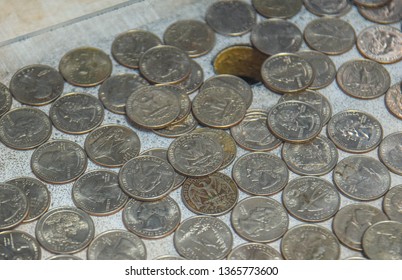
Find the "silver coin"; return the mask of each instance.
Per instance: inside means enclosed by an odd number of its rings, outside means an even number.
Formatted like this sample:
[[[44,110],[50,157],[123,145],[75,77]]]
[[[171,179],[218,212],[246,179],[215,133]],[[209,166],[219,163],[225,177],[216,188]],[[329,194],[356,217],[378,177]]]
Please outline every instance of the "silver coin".
[[[46,259],[49,260],[82,260],[81,258],[73,255],[71,255],[65,254],[67,255],[61,254],[63,255],[55,255],[48,258]]]
[[[171,124],[168,125],[173,125],[181,122],[184,121],[191,111],[191,106],[192,104],[190,99],[185,90],[175,85],[158,85],[158,87],[166,90],[171,93],[169,94],[175,95],[177,96],[179,103],[179,114]]]
[[[17,186],[3,183],[0,183],[0,231],[10,229],[20,224],[24,220],[28,213],[29,207],[27,198],[24,192],[19,188]]]
[[[39,244],[34,237],[29,234],[22,231],[16,230],[6,231],[0,232],[0,242],[1,246],[0,255],[0,260],[41,260],[41,249]]]
[[[370,8],[383,6],[389,2],[391,1],[389,0],[354,0],[354,3],[360,7],[368,7]]]
[[[352,5],[351,1],[347,0],[333,0],[329,1],[325,0],[304,0],[304,4],[307,9],[314,14],[320,16],[329,16],[338,17],[342,16],[348,12],[349,12],[352,6]]]
[[[190,94],[194,92],[203,84],[204,76],[203,70],[201,66],[196,62],[192,59],[190,63],[191,65],[191,69],[190,73],[188,77],[182,81],[174,85],[186,91],[187,94]]]
[[[379,7],[373,8],[369,7],[357,6],[358,10],[362,16],[371,21],[378,23],[384,24],[388,24],[400,21],[402,18],[402,3],[398,0],[388,0],[386,4]]]
[[[401,83],[397,83],[390,87],[385,96],[385,105],[389,112],[397,118],[402,119],[402,85]]]
[[[4,84],[0,83],[0,117],[6,113],[11,108],[12,102],[12,98],[11,94],[9,90]]]
[[[174,138],[176,138],[187,134],[193,131],[198,125],[198,121],[194,118],[192,113],[190,113],[185,119],[180,122],[173,124],[171,124],[164,128],[160,129],[153,129],[152,131],[156,134],[163,137]]]
[[[233,242],[233,237],[229,227],[221,220],[217,218],[208,216],[194,216],[183,221],[176,230],[174,236],[174,245],[178,253],[186,259],[199,260],[217,260],[225,258],[232,248]]]
[[[388,217],[392,220],[399,221],[397,222],[402,222],[402,204],[401,206],[402,198],[402,185],[398,185],[393,187],[385,194],[383,201],[383,207],[384,211]]]
[[[269,245],[258,243],[245,243],[238,246],[231,251],[227,258],[229,260],[282,260],[282,257],[280,253]]]
[[[385,137],[380,144],[378,152],[380,160],[382,161],[389,170],[399,175],[402,175],[402,132],[395,132]]]
[[[265,17],[272,18],[290,18],[297,14],[300,10],[302,6],[302,0],[252,0],[253,7],[257,10],[258,14],[259,13]]]

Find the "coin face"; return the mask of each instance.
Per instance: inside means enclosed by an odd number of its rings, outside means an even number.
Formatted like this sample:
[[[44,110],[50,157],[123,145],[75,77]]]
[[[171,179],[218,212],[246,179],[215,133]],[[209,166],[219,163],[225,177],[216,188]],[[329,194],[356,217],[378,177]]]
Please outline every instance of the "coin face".
[[[360,6],[367,7],[379,7],[384,5],[388,3],[390,1],[388,0],[355,0],[354,3]]]
[[[282,260],[282,257],[280,253],[269,245],[258,243],[245,243],[238,246],[231,251],[227,258],[229,260]]]
[[[174,138],[182,136],[187,134],[191,132],[197,127],[198,123],[195,118],[194,118],[192,113],[190,113],[185,119],[180,122],[173,124],[171,124],[164,128],[160,129],[156,129],[152,130],[154,133],[158,135],[163,137]]]
[[[233,178],[239,187],[244,191],[253,195],[272,195],[282,190],[288,182],[289,173],[285,164],[279,157],[268,153],[255,152],[246,154],[237,159],[232,169],[232,174]]]
[[[41,260],[41,249],[39,244],[34,237],[29,234],[22,231],[14,230],[6,231],[0,232],[0,241],[1,247],[0,256],[0,260]]]
[[[55,184],[64,184],[72,181],[78,178],[86,170],[87,164],[87,156],[84,150],[77,143],[67,140],[53,140],[42,145],[35,150],[31,158],[31,167],[34,174],[40,179],[47,182]]]
[[[339,258],[340,254],[340,245],[337,239],[333,233],[327,229],[321,226],[312,224],[302,224],[304,225],[299,225],[292,228],[286,233],[282,239],[281,246],[281,252],[285,259],[292,260],[335,260]]]
[[[199,64],[193,60],[190,61],[191,68],[190,73],[188,77],[182,81],[176,84],[175,85],[186,91],[187,94],[190,94],[194,92],[203,84],[204,76],[203,70]]]
[[[402,222],[402,208],[401,204],[402,198],[402,185],[398,185],[393,187],[388,191],[384,197],[383,203],[383,207],[384,211],[388,217],[392,220],[399,221],[397,222]]]
[[[139,63],[140,57],[150,48],[163,44],[159,37],[152,33],[148,31],[142,30],[130,30],[116,36],[112,44],[111,52],[115,60],[122,65],[133,69],[139,68]]]
[[[101,124],[104,118],[104,108],[98,98],[90,94],[78,93],[71,93],[64,95],[55,101],[50,108],[49,115],[55,127],[61,131],[72,134],[84,134],[94,129]]]
[[[351,1],[345,0],[335,0],[331,1],[323,0],[304,0],[304,4],[307,9],[312,13],[319,16],[326,16],[339,17],[347,13],[351,9],[352,5]]]
[[[70,254],[78,252],[87,247],[94,237],[94,224],[90,216],[81,210],[71,207],[58,207],[60,208],[55,208],[49,211],[41,217],[36,225],[35,231],[36,237],[40,244],[47,250],[54,253],[65,254]]]
[[[18,225],[24,220],[28,213],[29,207],[27,198],[25,194],[21,189],[14,185],[2,183],[0,183],[0,230],[4,230],[12,228]]]
[[[191,101],[184,89],[181,88],[174,85],[161,85],[157,87],[159,87],[163,88],[170,92],[170,94],[175,95],[177,96],[179,103],[179,114],[171,124],[172,125],[179,123],[185,119],[190,113],[191,109]]]
[[[123,218],[123,222],[126,228],[138,236],[148,239],[154,239],[163,238],[171,234],[178,226],[181,220],[181,211],[176,201],[168,196],[167,196],[159,200],[150,202],[131,199],[124,208],[122,216]]]
[[[206,12],[206,16],[205,20],[210,27],[217,32],[223,35],[232,36],[238,36],[246,33],[250,31],[256,21],[256,13],[254,9],[248,4],[242,1],[232,0],[227,1],[220,1],[216,2],[209,6],[208,10]]]
[[[12,103],[12,99],[11,94],[9,90],[4,84],[0,83],[0,117],[6,113],[11,107]]]
[[[66,81],[75,86],[88,87],[94,86],[101,83],[110,76],[112,69],[112,63],[110,57],[106,53],[99,49],[91,47],[80,47],[72,50],[66,53],[61,59],[59,65],[59,70]]]
[[[290,18],[297,14],[300,10],[302,5],[302,0],[252,0],[252,4],[257,11],[259,13],[265,17],[272,18]]]
[[[327,132],[328,136],[339,149],[353,153],[364,153],[374,149],[379,145],[382,139],[383,131],[380,122],[372,116],[364,112],[355,110],[347,110],[338,113],[332,117],[327,127]]]
[[[387,216],[379,209],[373,206],[365,204],[359,203],[361,204],[351,204],[341,208],[335,216],[332,223],[333,230],[339,241],[351,249],[361,251],[362,249],[362,239],[363,235],[367,228],[374,224],[379,222],[388,220]]]
[[[265,197],[255,196],[253,197],[249,197],[244,199],[237,204],[232,211],[231,218],[231,222],[234,229],[242,238],[254,242],[266,243],[275,241],[284,235],[288,228],[289,220],[287,212],[281,203],[271,198]]]
[[[400,83],[396,83],[396,84],[390,87],[385,96],[385,104],[389,112],[399,119],[402,119],[402,86]]]
[[[334,170],[333,177],[335,184],[341,192],[352,199],[366,201],[377,199],[384,195],[390,187],[391,179],[390,173],[384,165],[376,159],[366,156],[354,155],[356,156],[349,156],[338,163]]]
[[[228,226],[221,220],[217,218],[208,216],[195,216],[190,218],[189,218],[181,223],[175,232],[174,237],[174,244],[177,251],[180,255],[187,259],[196,260],[216,260],[225,258],[232,248],[233,240],[232,234]]]
[[[378,152],[380,160],[386,165],[389,170],[399,175],[402,175],[402,132],[397,132],[391,134],[384,138],[380,145]]]
[[[402,3],[397,0],[388,0],[385,4],[378,7],[373,8],[371,7],[357,6],[358,10],[362,16],[371,21],[384,24],[388,24],[400,21],[402,16]]]
[[[11,148],[21,150],[32,149],[42,144],[48,140],[52,131],[52,125],[48,116],[42,111],[35,108],[25,107],[14,109],[1,116],[0,123],[0,139],[2,143]]]

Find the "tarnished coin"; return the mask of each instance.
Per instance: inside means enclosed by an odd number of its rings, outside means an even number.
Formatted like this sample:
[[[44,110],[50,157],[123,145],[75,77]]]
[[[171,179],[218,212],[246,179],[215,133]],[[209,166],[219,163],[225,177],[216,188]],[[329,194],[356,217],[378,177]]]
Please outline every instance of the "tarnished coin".
[[[41,249],[39,244],[34,237],[29,234],[22,231],[13,230],[11,231],[6,231],[0,232],[0,260],[41,260]]]
[[[229,260],[282,260],[282,255],[276,250],[270,246],[266,244],[256,243],[245,243],[238,246],[231,251],[227,258]]]
[[[119,74],[110,77],[103,82],[99,89],[98,94],[99,98],[102,102],[105,107],[112,112],[118,114],[125,114],[126,112],[125,108],[128,97],[136,90],[141,87],[149,85],[147,81],[139,76],[134,74]]]
[[[289,177],[289,173],[285,163],[278,157],[269,153],[255,152],[246,154],[237,159],[232,169],[232,177],[240,188],[244,191],[253,195],[272,195],[282,190],[286,186]]]
[[[377,199],[384,195],[390,187],[391,181],[391,177],[389,172],[385,166],[379,161],[371,157],[358,155],[354,156],[349,156],[338,163],[333,172],[333,178],[336,185],[343,194],[355,200],[367,201]]]
[[[383,207],[384,211],[388,217],[392,220],[399,221],[397,222],[402,222],[402,185],[398,185],[393,187],[385,194],[383,202]]]
[[[83,93],[70,93],[64,95],[55,101],[52,105],[49,112],[50,119],[51,119],[54,126],[61,131],[72,134],[84,134],[94,129],[101,124],[104,118],[104,108],[99,99],[92,95]]]
[[[262,65],[261,72],[264,84],[270,89],[276,92],[284,93],[301,91],[309,87],[314,80],[314,70],[310,63],[305,59],[295,54],[281,53],[280,54],[274,55],[268,58]]]
[[[102,216],[113,214],[122,209],[128,200],[128,198],[119,186],[118,175],[117,173],[111,171],[101,170],[96,170],[87,173],[78,178],[72,188],[72,198],[75,205],[79,208],[91,215]]]
[[[181,220],[181,211],[176,201],[168,196],[167,196],[159,200],[150,202],[131,199],[124,208],[122,216],[125,227],[130,231],[143,238],[152,239],[164,238],[173,232],[178,226]]]
[[[72,181],[78,178],[86,170],[87,164],[87,156],[84,150],[77,143],[67,140],[53,140],[42,145],[35,150],[31,158],[31,167],[34,174],[40,179],[47,182],[55,184],[64,184]]]
[[[350,204],[340,209],[333,219],[332,227],[335,234],[341,243],[352,249],[362,251],[362,239],[363,235],[367,228],[376,223],[382,221],[388,220],[387,216],[379,209],[373,206],[365,204]]]
[[[63,78],[57,70],[49,66],[45,65],[36,64],[32,65],[26,66],[16,72],[11,79],[10,84],[10,90],[15,99],[24,104],[39,106],[47,104],[59,97],[63,93],[64,83]]]
[[[358,6],[369,7],[378,7],[383,6],[389,2],[391,0],[354,0],[354,3],[358,5]]]
[[[164,128],[160,129],[156,129],[152,130],[154,133],[158,135],[163,137],[174,138],[182,136],[191,132],[197,127],[198,123],[195,118],[194,118],[192,113],[190,113],[183,121],[173,124],[171,124]]]
[[[112,63],[110,57],[106,53],[99,49],[91,47],[81,47],[68,51],[61,59],[59,65],[59,71],[67,82],[76,86],[89,87],[102,83],[105,79],[109,77],[112,71]]]
[[[162,44],[162,41],[154,34],[148,31],[142,30],[130,30],[125,32],[118,35],[114,40],[112,44],[111,52],[114,58],[119,63],[124,66],[135,69],[139,67],[139,62],[140,58],[147,50],[151,48]]]
[[[374,117],[364,112],[356,110],[347,110],[338,113],[332,117],[327,127],[327,132],[328,136],[339,149],[352,153],[364,153],[374,149],[381,143],[383,132],[380,122]]]
[[[191,101],[185,90],[175,85],[158,85],[158,87],[162,87],[168,91],[173,95],[176,95],[178,99],[179,103],[179,113],[175,120],[169,125],[173,125],[179,123],[185,119],[190,113],[191,109]]]
[[[108,167],[117,167],[121,166],[126,162],[139,154],[141,145],[138,135],[128,127],[119,125],[106,125],[98,128],[91,132],[86,138],[84,146],[89,158],[97,164]]]
[[[28,213],[29,207],[27,198],[24,192],[19,187],[10,184],[0,183],[0,231],[12,228],[20,224],[24,220]]]
[[[385,96],[385,104],[390,113],[394,115],[396,117],[400,119],[402,119],[402,84],[400,83],[396,83],[396,84],[390,87]]]
[[[402,32],[396,28],[391,26],[386,25],[384,26],[374,25],[364,29],[358,36],[357,41],[357,47],[361,54],[366,57],[377,62],[387,64],[396,62],[402,60]]]
[[[125,163],[120,170],[119,177],[120,186],[126,194],[133,198],[143,201],[153,201],[158,200],[167,195],[173,189],[175,177],[174,176],[174,170],[167,161],[157,157],[151,156],[143,155],[134,158]]]
[[[402,175],[402,132],[397,132],[391,134],[384,138],[379,147],[378,153],[380,159],[385,165],[389,170],[399,175]]]
[[[236,0],[229,0],[225,1],[219,1],[211,4],[206,12],[206,21],[210,27],[217,32],[224,35],[235,36],[243,35],[251,30],[256,21],[256,13],[252,6],[245,2]]]
[[[335,18],[329,18],[326,17],[314,20],[308,23],[304,31],[304,37],[308,45],[313,49],[326,54],[331,55],[338,55],[346,52],[353,48],[355,44],[356,40],[355,32],[352,26],[347,22],[343,20]],[[345,0],[348,4],[350,2]],[[327,3],[333,3],[332,1]]]
[[[325,0],[304,0],[304,4],[307,9],[312,13],[319,16],[323,16],[327,17],[331,16],[334,17],[338,17],[342,16],[348,12],[349,12],[352,6],[352,2],[348,0],[333,0],[329,1]]]
[[[280,53],[292,53],[298,51],[303,41],[302,33],[296,25],[288,21],[280,19],[271,19],[259,23],[253,27],[250,38],[253,45],[260,51],[268,55],[274,55]]]
[[[67,255],[61,254],[63,255],[55,255],[48,258],[46,259],[49,260],[82,260],[81,258],[73,255],[71,255],[65,254]]]
[[[179,20],[168,26],[164,33],[164,36],[163,36],[165,44],[169,45],[174,46],[184,51],[191,57],[196,57],[201,56],[211,51],[215,44],[215,33],[208,25],[203,22],[196,20]]]
[[[242,238],[254,242],[266,243],[275,241],[284,235],[288,228],[289,220],[288,214],[282,204],[272,198],[255,196],[253,197],[249,197],[244,199],[237,204],[232,211],[231,216],[231,222],[234,229]]]
[[[217,216],[223,215],[231,210],[237,202],[239,194],[236,183],[228,176],[220,172],[216,172],[207,176],[198,178],[187,178],[187,179],[182,186],[181,191],[181,196],[184,203],[191,211],[197,214],[203,214]]]
[[[373,225],[366,230],[363,236],[362,244],[364,253],[371,259],[382,260],[402,260],[402,223],[394,221],[383,221]]]
[[[19,177],[21,178],[16,178],[8,181],[5,183],[14,185],[20,188],[25,194],[27,198],[29,208],[28,213],[26,217],[23,222],[29,222],[33,221],[37,219],[47,211],[50,205],[51,201],[50,193],[46,185],[40,181],[34,178],[26,177]]]
[[[216,260],[225,258],[232,248],[233,242],[233,237],[230,228],[221,220],[217,218],[209,216],[194,216],[183,221],[179,226],[174,235],[174,244],[177,251],[180,255],[187,259],[198,260]]]
[[[0,83],[0,117],[6,113],[11,108],[12,102],[12,98],[11,94],[9,90],[4,84]]]
[[[177,94],[173,94],[168,88],[159,86],[145,86],[147,87],[142,87],[134,91],[129,97],[126,104],[126,114],[131,121],[140,126],[151,129],[155,129],[164,128],[176,120],[180,112],[180,103]]]
[[[0,123],[0,139],[2,143],[11,148],[21,150],[32,149],[42,144],[48,140],[51,135],[52,129],[52,125],[48,116],[42,111],[35,108],[25,107],[14,109],[1,116]]]
[[[290,214],[301,221],[314,222],[320,222],[328,219],[335,215],[340,206],[340,196],[336,188],[329,182],[321,178],[309,176],[297,178],[288,183],[284,189],[282,196],[283,204]]]
[[[259,13],[265,17],[272,18],[288,18],[292,17],[297,14],[300,10],[302,6],[302,0],[252,0],[252,4],[257,11]]]
[[[87,254],[88,260],[145,260],[147,254],[145,245],[141,239],[134,234],[127,231],[121,230],[109,230],[98,235],[91,243],[88,248]]]
[[[284,143],[282,150],[282,157],[290,170],[300,175],[319,176],[329,173],[336,165],[338,161],[338,152],[336,146],[326,137],[319,135],[311,141],[299,144],[295,143]]]
[[[371,99],[376,98],[386,93],[390,86],[391,78],[385,67],[375,61],[367,60],[353,60],[345,62],[338,70],[337,75],[337,82],[341,89],[347,94],[353,97],[363,99]]]
[[[228,128],[237,124],[243,119],[247,109],[246,103],[243,97],[236,91],[228,87],[211,87],[201,91],[193,100],[192,109],[194,116],[199,122],[207,126],[218,128]]]
[[[215,139],[206,134],[192,133],[181,136],[173,141],[168,148],[168,159],[170,163],[176,171],[184,175],[193,177],[204,176],[211,174],[220,168],[224,159],[224,153],[222,148]]]
[[[302,224],[289,229],[282,239],[281,244],[281,252],[285,259],[292,260],[334,260],[339,259],[340,253],[340,245],[337,239],[333,233],[327,229],[321,226],[312,224]]]
[[[267,121],[268,126],[272,133],[279,138],[287,142],[298,143],[306,142],[313,139],[320,133],[322,126],[321,114],[313,106],[301,101],[288,101],[279,103],[270,110]]]
[[[182,81],[189,76],[191,69],[191,64],[188,55],[182,50],[174,46],[160,45],[161,46],[156,46],[146,51],[140,58],[139,67],[140,72],[149,82],[157,84],[173,84]]]
[[[186,91],[187,94],[190,94],[197,90],[203,83],[204,77],[203,69],[202,68],[198,63],[191,59],[190,63],[191,67],[191,70],[189,76],[184,80],[174,85]]]
[[[386,4],[379,7],[373,8],[369,8],[361,6],[358,6],[358,10],[362,16],[369,20],[377,23],[388,24],[400,21],[402,18],[402,2],[398,0],[388,0]]]
[[[90,216],[83,211],[79,209],[71,207],[58,207],[60,208],[55,208],[49,211],[40,218],[36,225],[35,231],[36,237],[40,244],[47,250],[54,253],[63,254],[70,254],[78,252],[82,250],[88,246],[94,237],[95,227],[94,229],[94,224]]]

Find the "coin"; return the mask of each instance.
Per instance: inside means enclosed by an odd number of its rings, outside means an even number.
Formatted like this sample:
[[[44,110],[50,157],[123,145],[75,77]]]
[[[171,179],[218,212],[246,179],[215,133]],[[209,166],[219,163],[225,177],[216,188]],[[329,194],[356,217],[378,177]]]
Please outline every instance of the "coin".
[[[356,110],[347,110],[338,113],[332,117],[327,126],[327,132],[328,136],[339,149],[352,153],[364,153],[373,150],[381,143],[383,132],[380,122],[374,117],[364,112]]]
[[[383,26],[375,25],[366,28],[359,33],[357,40],[357,47],[361,54],[366,57],[377,62],[387,64],[396,62],[402,60],[402,32],[396,28],[391,26]]]
[[[183,121],[173,124],[171,124],[164,128],[160,129],[156,129],[152,130],[154,133],[158,135],[163,137],[174,138],[182,136],[191,132],[197,127],[198,123],[194,118],[192,113],[190,113]]]
[[[300,175],[319,176],[329,173],[336,165],[338,161],[338,151],[334,144],[326,137],[319,135],[309,142],[300,144],[294,143],[285,143],[282,148],[282,157],[290,170]]]
[[[385,67],[378,63],[370,60],[351,60],[346,62],[338,69],[337,76],[337,82],[341,89],[347,94],[355,98],[368,99],[378,98],[380,96],[386,93],[390,86],[391,78]]]
[[[46,259],[49,260],[82,260],[82,259],[78,257],[73,255],[68,255],[69,254],[65,255],[55,255],[48,258]]]
[[[50,210],[40,218],[36,225],[35,231],[36,237],[42,247],[51,252],[61,254],[70,254],[78,252],[87,247],[94,237],[94,230],[95,232],[94,224],[90,216],[83,211],[72,207],[59,207]]]
[[[131,30],[124,32],[117,35],[112,44],[111,52],[115,60],[122,65],[133,69],[139,68],[139,62],[140,58],[147,50],[151,48],[162,44],[161,40],[154,34],[148,31],[142,30]]]
[[[203,22],[196,20],[179,20],[167,27],[165,31],[163,36],[165,44],[169,45],[174,46],[184,51],[191,57],[196,57],[201,56],[211,51],[215,44],[215,33],[208,25]]]
[[[105,107],[112,112],[118,114],[126,114],[125,107],[128,97],[136,90],[141,87],[149,85],[147,81],[139,76],[134,74],[119,74],[110,77],[103,82],[99,89],[98,94],[99,98],[102,102]]]
[[[280,53],[292,53],[298,51],[303,41],[302,34],[298,27],[294,24],[285,20],[281,19],[271,19],[259,23],[253,27],[250,38],[253,45],[260,51],[265,54],[270,55],[274,55]]]
[[[187,179],[182,186],[181,191],[181,197],[186,207],[193,212],[197,214],[203,214],[217,216],[223,215],[231,210],[237,202],[239,194],[236,183],[228,176],[220,172],[216,172],[207,176],[198,178],[187,178]]]
[[[0,260],[41,260],[41,249],[39,244],[34,237],[29,234],[22,231],[16,230],[12,230],[10,231],[6,231],[0,232],[0,241],[1,247],[0,256]]]
[[[242,1],[232,0],[226,1],[219,1],[214,3],[209,6],[207,10],[205,19],[208,25],[214,30],[219,33],[223,35],[232,36],[237,36],[242,35],[250,31],[256,21],[256,13],[252,6]]]
[[[153,259],[155,260],[186,260],[183,258],[178,256],[168,255],[161,255],[163,256],[159,256],[155,258]]]
[[[26,196],[29,208],[28,213],[26,217],[23,222],[29,222],[33,221],[37,219],[47,211],[50,205],[51,201],[50,193],[46,185],[40,181],[36,179],[28,177],[20,177],[7,181],[6,184],[11,184],[16,186],[24,192]]]
[[[82,210],[91,215],[100,216],[112,215],[122,209],[128,200],[128,198],[119,186],[118,175],[117,173],[111,171],[101,170],[96,170],[87,173],[78,178],[75,182],[72,188],[72,198],[75,205]]]
[[[399,175],[402,175],[402,132],[395,132],[385,137],[381,143],[378,152],[380,160],[382,161],[389,170]]]
[[[217,218],[209,216],[194,216],[183,221],[176,230],[174,236],[174,245],[178,253],[186,259],[199,260],[216,260],[225,258],[232,248],[233,240],[232,234],[228,226],[221,220]]]
[[[297,14],[300,10],[302,6],[302,0],[284,0],[286,1],[280,0],[252,0],[252,4],[257,11],[259,13],[265,17],[272,18],[270,17],[279,18],[290,18]]]
[[[63,78],[57,70],[47,65],[35,64],[23,67],[16,72],[11,79],[10,84],[10,90],[14,98],[18,101],[24,104],[39,106],[50,103],[62,94],[64,86]]]
[[[340,245],[337,239],[333,233],[327,229],[321,226],[313,224],[302,224],[289,229],[282,239],[281,246],[281,252],[285,259],[290,260],[334,260],[339,259],[340,253]]]
[[[379,7],[373,8],[369,8],[361,6],[358,6],[358,10],[362,16],[371,21],[378,23],[384,24],[388,24],[400,21],[402,18],[402,2],[395,0],[388,0],[386,4]]]
[[[381,260],[402,260],[402,223],[394,221],[383,221],[373,225],[366,230],[364,234],[362,243],[364,252],[368,258],[372,259]]]
[[[98,98],[90,94],[78,93],[70,93],[64,95],[56,100],[52,105],[49,111],[49,115],[54,126],[61,131],[71,134],[84,134],[94,129],[101,124],[104,118],[104,108]]]
[[[170,163],[176,171],[184,175],[193,177],[204,176],[211,174],[220,168],[224,159],[224,153],[222,148],[216,140],[206,134],[194,133],[181,136],[173,141],[168,148],[168,159]]]
[[[384,211],[388,217],[392,220],[399,221],[397,222],[402,222],[402,209],[401,205],[402,197],[402,185],[398,185],[393,187],[385,194],[383,201],[383,207]]]
[[[99,49],[91,47],[81,47],[68,51],[61,59],[59,65],[59,71],[67,82],[75,86],[88,87],[94,86],[101,83],[110,76],[112,69],[112,63],[110,57],[106,53]]]
[[[0,117],[6,113],[11,108],[12,102],[12,98],[11,94],[9,90],[4,84],[0,83]]]
[[[14,227],[20,224],[26,217],[29,209],[28,202],[27,198],[24,192],[19,188],[17,186],[3,183],[0,183],[0,231],[6,230]]]
[[[159,45],[161,46],[156,46],[146,51],[140,58],[139,67],[140,72],[149,82],[157,84],[173,84],[182,81],[189,76],[191,69],[190,59],[186,53],[177,47],[165,45]]]
[[[340,206],[340,196],[336,188],[329,182],[321,178],[310,176],[297,178],[289,182],[283,190],[282,199],[284,205],[290,214],[301,221],[314,222],[322,222],[332,217],[338,210]]]
[[[280,253],[269,245],[258,243],[245,243],[238,246],[231,251],[227,258],[229,260],[282,260],[282,257]]]
[[[42,111],[35,108],[25,107],[14,109],[1,116],[0,123],[0,139],[2,143],[11,148],[21,150],[32,149],[47,141],[51,135],[52,129],[52,125],[48,116]]]
[[[127,195],[138,200],[145,201],[153,201],[158,200],[169,194],[173,187],[175,178],[173,169],[167,161],[157,157],[152,156],[142,155],[143,156],[138,156],[126,162],[120,170],[119,177],[120,186]]]
[[[376,159],[366,156],[355,155],[347,157],[338,163],[333,172],[333,177],[335,184],[341,192],[350,198],[356,200],[367,201],[377,199],[384,195],[390,187],[391,179],[390,173],[384,165]]]
[[[341,208],[335,216],[332,223],[333,230],[339,241],[351,249],[361,251],[362,249],[362,238],[364,233],[368,227],[378,222],[388,220],[387,216],[383,212],[377,208],[373,206],[365,204],[351,204]]]
[[[122,216],[125,227],[130,231],[143,238],[150,239],[156,239],[163,238],[171,234],[178,226],[181,220],[181,212],[179,206],[173,198],[167,196],[159,200],[150,202],[131,199],[124,208]]]
[[[343,20],[335,18],[329,18],[325,17],[318,19],[314,20],[308,23],[304,31],[304,37],[309,47],[320,52],[330,55],[338,55],[346,52],[353,48],[355,44],[356,38],[355,32],[352,26],[347,22]]]
[[[173,95],[175,95],[178,97],[179,105],[179,114],[176,118],[170,125],[173,125],[179,123],[185,119],[190,113],[191,109],[191,101],[187,94],[185,90],[175,85],[158,85],[158,87],[162,87],[168,91]]]
[[[354,3],[358,5],[359,8],[361,6],[366,7],[378,7],[383,6],[389,2],[391,0],[354,0]]]
[[[397,83],[390,87],[385,96],[385,104],[388,111],[396,117],[400,119],[402,119],[402,84],[398,83]]]
[[[199,64],[193,60],[191,60],[190,63],[191,69],[190,73],[188,77],[182,81],[176,84],[175,85],[186,91],[187,94],[191,94],[195,91],[203,84],[204,76],[203,70]]]
[[[253,195],[258,195],[265,196],[274,194],[282,190],[287,184],[289,176],[288,170],[285,163],[278,157],[269,153],[255,152],[246,154],[237,159],[232,169],[232,176],[239,187],[244,191]]]
[[[319,16],[327,16],[338,17],[342,16],[350,11],[352,5],[351,1],[347,0],[333,0],[329,1],[325,0],[304,0],[304,4],[307,9],[312,13]]]
[[[316,137],[320,132],[322,127],[322,122],[320,114],[314,107],[304,102],[298,101],[288,101],[279,103],[270,110],[267,121],[268,126],[272,133],[279,138],[287,142],[300,143],[309,141]]]
[[[78,178],[86,170],[87,164],[87,156],[84,150],[77,143],[67,140],[54,140],[41,145],[35,150],[31,158],[31,167],[34,174],[41,180],[54,184],[64,184],[72,181]]]
[[[233,208],[231,215],[231,221],[233,228],[237,234],[248,241],[265,243],[272,242],[282,237],[288,229],[289,220],[287,212],[281,203],[271,198],[258,196],[249,197],[242,200]]]

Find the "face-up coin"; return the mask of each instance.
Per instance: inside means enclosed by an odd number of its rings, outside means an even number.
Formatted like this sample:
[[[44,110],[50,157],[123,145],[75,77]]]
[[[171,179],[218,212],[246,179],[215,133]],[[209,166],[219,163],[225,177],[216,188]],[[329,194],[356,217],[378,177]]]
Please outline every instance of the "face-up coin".
[[[362,16],[371,21],[384,24],[388,24],[400,21],[402,17],[402,2],[397,0],[388,0],[386,4],[379,7],[373,8],[369,7],[358,6],[358,10]]]
[[[227,258],[229,260],[281,260],[282,258],[281,254],[276,250],[270,246],[265,244],[257,243],[245,243],[238,246],[231,251]]]
[[[347,0],[333,0],[329,1],[325,0],[304,0],[304,4],[307,9],[312,13],[319,16],[326,16],[339,17],[347,13],[351,9],[352,5],[351,1]]]
[[[385,137],[381,143],[378,151],[380,160],[386,165],[389,170],[399,175],[402,175],[402,132],[396,132]]]
[[[175,232],[174,239],[174,244],[177,251],[180,255],[187,259],[198,260],[216,260],[225,258],[232,248],[233,240],[232,234],[228,226],[221,220],[217,218],[208,216],[195,216],[190,218],[189,218],[181,223]]]
[[[48,116],[42,111],[35,108],[25,107],[14,109],[1,116],[0,123],[0,141],[10,148],[22,150],[35,148],[48,140],[52,131],[52,125]]]
[[[175,85],[186,91],[187,94],[191,94],[195,91],[203,84],[204,76],[203,70],[199,64],[193,60],[191,60],[191,69],[190,73],[188,77],[182,81],[176,84]]]
[[[93,239],[95,230],[93,221],[90,216],[81,210],[71,207],[59,207],[51,210],[42,216],[36,225],[35,231],[36,237],[40,244],[47,250],[54,253],[66,254],[70,254],[78,252],[86,248]]]
[[[162,88],[169,92],[173,95],[176,95],[178,99],[179,103],[179,113],[175,120],[169,125],[173,125],[179,123],[185,119],[190,113],[191,109],[191,101],[185,90],[175,85],[158,85],[158,87]]]
[[[176,201],[168,196],[167,196],[159,200],[150,202],[144,201],[140,201],[133,199],[130,200],[125,207],[122,214],[123,222],[126,228],[140,237],[148,239],[153,239],[164,238],[173,232],[178,226],[181,220],[181,211]]]
[[[287,212],[281,203],[271,198],[265,197],[255,196],[244,199],[238,203],[232,211],[231,218],[231,222],[234,229],[242,238],[254,242],[266,243],[275,241],[284,235],[288,228],[289,220]]]
[[[0,260],[41,260],[41,250],[39,244],[34,237],[27,233],[21,231],[15,230],[10,231],[5,231],[0,233],[0,241],[1,247],[0,256]]]
[[[396,83],[396,84],[390,87],[385,96],[385,104],[390,113],[391,113],[396,117],[400,119],[402,119],[402,84],[400,83]]]
[[[8,111],[11,107],[12,103],[12,99],[11,94],[9,90],[6,86],[1,83],[0,84],[0,117]]]
[[[391,181],[391,177],[389,172],[385,166],[382,163],[375,159],[367,156],[349,156],[338,163],[334,170],[333,177],[335,184],[343,194],[355,200],[367,201],[377,199],[384,195],[389,189]]]
[[[21,189],[14,185],[8,184],[0,183],[0,231],[12,228],[18,225],[24,220],[28,213],[29,208],[27,198],[25,194]]]
[[[32,155],[31,160],[31,167],[34,174],[43,181],[56,184],[64,184],[72,181],[78,178],[85,170],[87,166],[87,156],[84,150],[77,143],[67,140],[55,140],[46,143],[37,148]]]
[[[252,0],[252,4],[257,11],[259,13],[265,17],[272,18],[288,18],[292,17],[297,14],[300,10],[302,5],[302,0]]]
[[[384,197],[383,203],[383,207],[384,211],[391,220],[402,222],[402,185],[398,185],[393,187],[388,191]]]
[[[192,113],[190,113],[185,119],[180,122],[173,124],[171,124],[164,128],[160,129],[156,129],[152,130],[154,133],[158,135],[163,137],[174,138],[182,136],[191,132],[197,127],[198,123],[195,118],[194,118]]]

